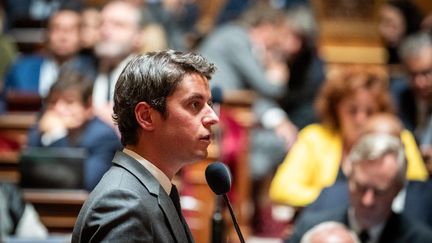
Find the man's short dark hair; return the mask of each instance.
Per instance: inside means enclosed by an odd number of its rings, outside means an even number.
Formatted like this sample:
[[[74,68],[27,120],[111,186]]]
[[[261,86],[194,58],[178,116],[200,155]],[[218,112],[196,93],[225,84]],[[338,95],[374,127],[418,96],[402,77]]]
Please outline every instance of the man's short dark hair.
[[[161,113],[165,119],[168,115],[166,108],[166,98],[172,94],[183,79],[185,75],[196,73],[206,77],[209,81],[215,70],[215,66],[200,55],[193,53],[184,53],[177,51],[169,50],[157,52],[150,52],[143,55],[139,55],[135,57],[130,61],[122,72],[116,84],[114,96],[114,113],[113,118],[118,127],[121,134],[121,141],[123,145],[134,144],[138,143],[138,124],[135,117],[135,106],[140,102],[145,102]]]

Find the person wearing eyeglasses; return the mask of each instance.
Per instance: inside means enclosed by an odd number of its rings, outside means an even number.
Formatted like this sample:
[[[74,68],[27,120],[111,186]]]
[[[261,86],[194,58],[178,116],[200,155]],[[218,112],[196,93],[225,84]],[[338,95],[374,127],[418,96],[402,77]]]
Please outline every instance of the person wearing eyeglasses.
[[[432,38],[430,33],[422,32],[410,36],[405,39],[399,51],[404,65],[409,77],[409,81],[410,89],[403,93],[398,98],[400,115],[405,126],[413,131],[417,139],[430,174],[432,173],[432,162],[430,161],[432,157]]]

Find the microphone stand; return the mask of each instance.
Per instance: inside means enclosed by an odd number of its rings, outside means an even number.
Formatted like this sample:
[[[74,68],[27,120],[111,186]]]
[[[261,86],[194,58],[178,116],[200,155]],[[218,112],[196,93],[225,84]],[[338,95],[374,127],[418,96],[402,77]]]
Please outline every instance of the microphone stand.
[[[231,217],[238,236],[241,243],[245,243],[245,241],[242,234],[238,224],[232,208],[232,207],[226,194],[223,194],[223,199],[224,197],[225,202],[228,206]]]

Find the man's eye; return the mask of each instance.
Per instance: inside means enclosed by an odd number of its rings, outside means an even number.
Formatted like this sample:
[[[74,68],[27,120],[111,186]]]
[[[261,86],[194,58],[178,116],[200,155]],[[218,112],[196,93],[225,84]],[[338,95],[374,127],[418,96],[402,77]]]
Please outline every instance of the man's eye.
[[[191,106],[196,109],[199,108],[200,108],[201,105],[200,102],[193,102],[192,101]]]
[[[212,109],[214,104],[211,100],[206,103],[209,105]]]

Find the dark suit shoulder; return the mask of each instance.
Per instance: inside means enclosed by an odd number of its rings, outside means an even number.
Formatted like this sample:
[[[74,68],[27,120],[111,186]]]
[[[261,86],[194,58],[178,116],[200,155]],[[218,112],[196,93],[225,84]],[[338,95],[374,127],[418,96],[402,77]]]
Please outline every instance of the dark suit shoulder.
[[[157,198],[153,196],[140,184],[138,180],[131,175],[126,171],[120,168],[112,167],[92,192],[81,210],[76,223],[73,234],[72,242],[153,242],[153,225],[154,214],[158,209],[158,202]]]
[[[428,228],[422,223],[415,220],[416,219],[411,219],[403,215],[397,214],[393,214],[386,223],[379,241],[381,243],[387,242],[400,243],[409,243],[413,242],[420,243],[432,243],[432,231]]]

